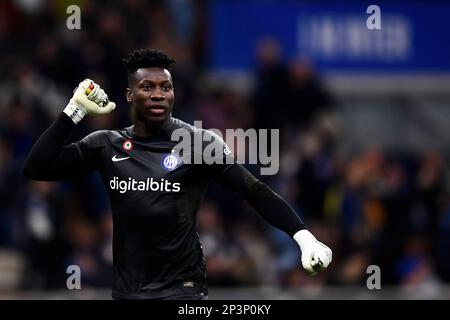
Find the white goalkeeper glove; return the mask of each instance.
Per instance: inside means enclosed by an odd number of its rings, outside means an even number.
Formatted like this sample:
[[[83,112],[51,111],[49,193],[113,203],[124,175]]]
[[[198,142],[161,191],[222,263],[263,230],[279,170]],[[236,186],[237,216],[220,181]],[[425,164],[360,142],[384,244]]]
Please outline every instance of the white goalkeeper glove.
[[[70,117],[75,124],[77,124],[83,119],[86,114],[92,115],[102,115],[110,113],[116,106],[114,102],[109,101],[108,97],[104,91],[98,84],[89,79],[85,79],[84,81],[80,82],[68,104],[63,111],[65,113]]]
[[[332,253],[331,249],[322,243],[318,241],[312,233],[305,229],[304,229],[297,232],[293,237],[296,241],[300,247],[302,253],[301,258],[302,264],[307,273],[313,276],[326,269],[332,260]]]

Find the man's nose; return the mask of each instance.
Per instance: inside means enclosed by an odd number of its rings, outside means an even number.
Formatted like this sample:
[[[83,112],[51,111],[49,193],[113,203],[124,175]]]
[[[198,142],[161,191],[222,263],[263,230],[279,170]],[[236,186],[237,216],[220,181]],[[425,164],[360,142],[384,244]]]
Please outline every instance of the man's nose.
[[[162,100],[166,97],[163,94],[161,89],[157,88],[155,88],[155,89],[151,91],[150,98],[153,100]]]

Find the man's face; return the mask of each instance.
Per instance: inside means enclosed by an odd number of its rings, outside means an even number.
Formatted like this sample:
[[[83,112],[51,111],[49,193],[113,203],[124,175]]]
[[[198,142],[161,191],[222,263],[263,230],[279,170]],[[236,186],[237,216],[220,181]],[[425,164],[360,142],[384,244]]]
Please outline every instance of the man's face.
[[[172,79],[170,72],[166,69],[155,67],[149,68],[140,68],[132,76],[130,83],[130,88],[126,88],[126,96],[127,102],[132,103],[136,117],[135,121],[141,121],[150,124],[155,124],[164,122],[170,115],[173,108],[174,98],[174,93]]]

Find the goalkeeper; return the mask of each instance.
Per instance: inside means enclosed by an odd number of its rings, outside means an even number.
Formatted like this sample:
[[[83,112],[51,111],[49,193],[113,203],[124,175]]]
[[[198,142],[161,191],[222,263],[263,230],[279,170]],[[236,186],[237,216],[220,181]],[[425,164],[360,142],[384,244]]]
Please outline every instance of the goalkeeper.
[[[64,140],[85,116],[108,114],[116,107],[100,86],[87,78],[79,84],[72,98],[59,116],[35,143],[26,160],[23,172],[30,179],[52,181],[73,179],[93,170],[98,170],[109,195],[113,217],[113,249],[114,275],[112,295],[117,299],[206,299],[208,294],[206,283],[205,260],[196,229],[196,215],[209,181],[214,178],[247,200],[267,222],[282,230],[295,240],[301,251],[301,264],[309,274],[314,275],[327,268],[332,258],[332,251],[313,236],[296,213],[283,199],[234,160],[228,161],[233,157],[223,140],[208,130],[196,128],[171,116],[174,100],[174,90],[170,70],[175,61],[160,50],[142,49],[130,53],[124,62],[128,72],[128,87],[125,91],[126,100],[131,104],[133,125],[121,130],[101,130],[92,133],[76,143],[64,145]],[[192,134],[199,132],[210,137],[212,142],[223,150],[223,163],[192,165],[184,163],[174,149],[178,141],[171,141],[171,133],[177,129],[183,129]]]

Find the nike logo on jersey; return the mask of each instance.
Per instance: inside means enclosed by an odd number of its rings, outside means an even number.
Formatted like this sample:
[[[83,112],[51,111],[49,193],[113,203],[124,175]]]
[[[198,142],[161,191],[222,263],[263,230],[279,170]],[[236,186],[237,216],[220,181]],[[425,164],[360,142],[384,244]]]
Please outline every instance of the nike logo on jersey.
[[[117,155],[115,155],[112,157],[112,161],[115,162],[126,160],[130,158],[131,157],[126,157],[118,158]]]

